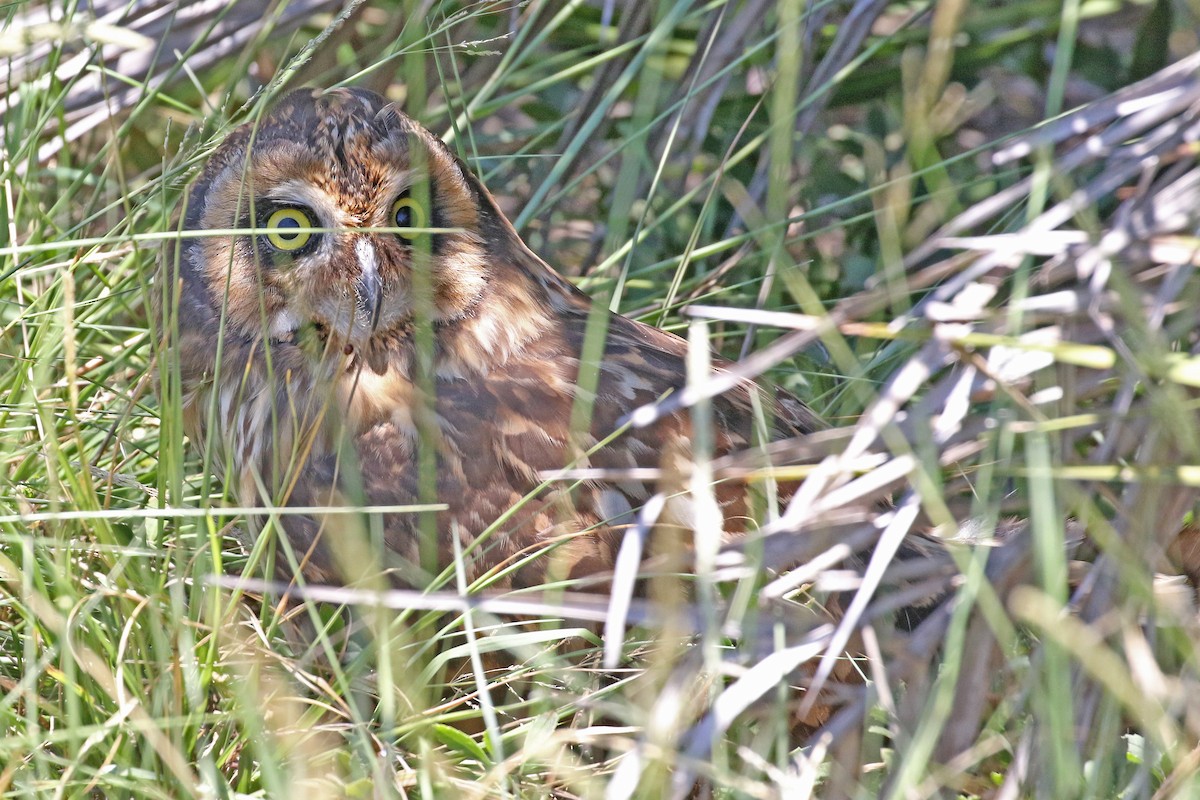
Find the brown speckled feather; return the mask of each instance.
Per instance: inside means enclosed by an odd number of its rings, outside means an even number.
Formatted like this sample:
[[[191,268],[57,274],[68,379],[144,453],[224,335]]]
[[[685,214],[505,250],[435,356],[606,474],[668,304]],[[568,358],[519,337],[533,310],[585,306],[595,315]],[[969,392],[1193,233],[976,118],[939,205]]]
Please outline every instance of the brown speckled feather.
[[[392,507],[420,501],[420,448],[436,449],[436,499],[447,507],[434,516],[440,566],[450,563],[456,540],[465,552],[468,578],[514,566],[504,582],[528,585],[554,575],[579,576],[611,569],[620,534],[656,487],[639,481],[543,484],[543,474],[566,467],[653,468],[691,453],[691,416],[681,413],[602,445],[629,411],[684,386],[686,343],[674,335],[599,309],[528,250],[478,180],[436,137],[373,94],[357,90],[289,94],[259,124],[235,130],[188,192],[184,229],[272,228],[275,211],[291,209],[327,232],[273,239],[263,234],[186,239],[164,262],[163,274],[179,280],[178,336],[171,349],[180,369],[188,434],[202,447],[211,440],[221,472],[242,504],[279,503],[298,507],[355,504]],[[365,525],[350,514],[286,515],[280,522],[309,579],[337,583],[385,560],[400,582],[417,582],[410,565],[420,563],[421,514],[378,513]],[[752,446],[754,418],[751,382],[718,397],[713,406],[715,456]],[[420,285],[428,285],[431,297],[433,397],[423,395],[414,379]],[[583,396],[576,388],[589,316],[604,314],[604,349],[594,396]],[[764,398],[774,438],[801,435],[821,426],[798,400]],[[725,481],[713,488],[729,535],[744,531],[749,510],[746,485]],[[405,224],[448,230],[423,236],[372,230]],[[571,431],[575,404],[591,405],[588,430]],[[668,521],[687,525],[687,502],[680,498]],[[350,541],[366,528],[377,534],[357,538],[387,544],[365,550]],[[427,196],[431,208],[396,211]]]

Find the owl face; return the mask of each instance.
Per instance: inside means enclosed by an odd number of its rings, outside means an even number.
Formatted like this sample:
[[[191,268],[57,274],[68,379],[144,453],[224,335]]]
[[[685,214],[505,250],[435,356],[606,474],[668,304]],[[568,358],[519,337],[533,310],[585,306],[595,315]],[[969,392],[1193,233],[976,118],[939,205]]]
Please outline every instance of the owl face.
[[[329,350],[371,352],[375,343],[407,335],[415,313],[424,304],[434,325],[450,325],[472,314],[482,299],[489,279],[480,214],[492,206],[483,191],[441,141],[378,96],[362,90],[298,91],[287,96],[260,120],[238,130],[216,151],[188,198],[185,229],[238,232],[186,239],[181,268],[207,287],[209,307],[227,331],[280,343],[292,342],[301,332],[314,332]],[[439,233],[398,230],[428,227],[450,229]]]

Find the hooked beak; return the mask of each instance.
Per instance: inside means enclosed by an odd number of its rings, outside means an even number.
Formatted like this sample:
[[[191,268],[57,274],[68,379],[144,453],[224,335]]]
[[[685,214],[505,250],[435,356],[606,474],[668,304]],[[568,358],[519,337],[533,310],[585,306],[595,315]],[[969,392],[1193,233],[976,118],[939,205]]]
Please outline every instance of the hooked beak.
[[[360,269],[355,285],[358,308],[368,316],[370,332],[374,333],[380,321],[384,291],[384,287],[379,274],[377,253],[374,244],[364,237],[356,242],[356,253]]]

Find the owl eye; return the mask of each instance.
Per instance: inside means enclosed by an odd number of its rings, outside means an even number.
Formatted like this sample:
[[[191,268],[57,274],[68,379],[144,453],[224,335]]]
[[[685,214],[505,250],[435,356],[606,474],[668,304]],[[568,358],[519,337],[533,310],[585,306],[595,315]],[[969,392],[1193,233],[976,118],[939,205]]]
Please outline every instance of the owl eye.
[[[295,252],[305,247],[313,237],[312,232],[304,229],[315,227],[315,222],[305,210],[295,207],[284,207],[275,210],[267,217],[265,227],[271,229],[266,234],[266,240],[274,249],[285,252]]]
[[[427,216],[424,208],[405,192],[394,201],[392,208],[392,220],[394,225],[399,228],[421,228],[427,225]],[[396,233],[402,238],[410,240],[415,239],[420,234],[414,231],[406,231]]]

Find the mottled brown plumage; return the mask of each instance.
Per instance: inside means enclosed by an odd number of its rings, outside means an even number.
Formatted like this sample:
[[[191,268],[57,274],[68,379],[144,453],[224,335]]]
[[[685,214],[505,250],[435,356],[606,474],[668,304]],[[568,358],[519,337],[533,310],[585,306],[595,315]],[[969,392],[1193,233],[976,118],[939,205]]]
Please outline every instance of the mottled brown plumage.
[[[501,582],[527,584],[544,579],[549,564],[557,575],[581,576],[610,569],[622,531],[655,488],[638,481],[543,484],[542,473],[570,466],[609,468],[654,467],[690,452],[691,416],[681,413],[597,447],[630,411],[684,385],[686,342],[660,330],[599,309],[527,248],[477,178],[433,135],[373,93],[350,90],[292,92],[258,122],[237,129],[214,154],[186,196],[183,230],[261,229],[253,233],[185,238],[164,263],[179,299],[167,312],[171,354],[180,371],[185,421],[192,442],[214,454],[217,466],[240,503],[300,506],[412,504],[421,499],[418,449],[436,448],[436,499],[449,507],[436,515],[439,566],[450,564],[455,536],[465,551],[468,578],[523,563]],[[338,583],[366,568],[337,545],[363,529],[351,515],[286,515],[280,522],[309,579]],[[419,513],[376,514],[373,558],[383,559],[402,583],[419,581],[408,565],[421,563]],[[744,383],[714,402],[714,441],[717,455],[751,446],[753,384]],[[605,338],[595,397],[576,391],[585,327],[599,314]],[[773,438],[809,433],[820,424],[798,401],[765,400]],[[749,511],[746,485],[727,481],[714,487],[727,534],[745,531]],[[432,319],[432,398],[419,390],[416,369],[421,313]],[[668,502],[665,522],[687,526],[692,511],[685,495]],[[591,404],[589,430],[571,431],[572,410],[578,399]],[[422,225],[448,230],[421,234],[373,229]]]

